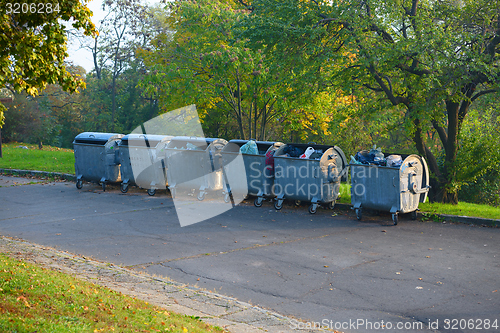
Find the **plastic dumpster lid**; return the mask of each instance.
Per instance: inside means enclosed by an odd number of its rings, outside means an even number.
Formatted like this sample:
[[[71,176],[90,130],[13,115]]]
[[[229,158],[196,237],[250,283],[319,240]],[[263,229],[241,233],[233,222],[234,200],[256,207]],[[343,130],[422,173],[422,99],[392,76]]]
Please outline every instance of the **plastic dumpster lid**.
[[[121,138],[124,136],[123,134],[113,133],[89,132],[83,132],[76,136],[73,142],[73,144],[77,143],[90,144],[98,145],[102,145],[104,146],[108,141],[112,140],[116,140]]]
[[[120,146],[144,147],[148,146],[152,148],[156,147],[160,142],[167,142],[171,140],[173,136],[160,135],[146,134],[128,134],[121,139]]]

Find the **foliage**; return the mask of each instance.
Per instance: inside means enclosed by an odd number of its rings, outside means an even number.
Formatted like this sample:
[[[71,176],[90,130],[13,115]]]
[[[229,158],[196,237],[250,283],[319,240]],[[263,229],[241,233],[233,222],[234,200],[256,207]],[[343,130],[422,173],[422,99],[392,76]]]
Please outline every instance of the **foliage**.
[[[472,103],[482,96],[495,91],[498,87],[499,79],[497,68],[500,37],[497,25],[498,15],[496,4],[489,1],[463,1],[456,3],[425,1],[313,1],[292,0],[285,3],[275,0],[257,0],[248,5],[252,12],[240,25],[243,37],[248,38],[252,47],[263,47],[274,53],[281,51],[281,57],[312,73],[318,73],[316,80],[319,88],[331,85],[353,92],[357,96],[371,96],[380,107],[404,112],[406,135],[411,136],[419,153],[425,156],[434,175],[433,181],[437,200],[456,202],[458,185],[462,180],[456,169],[459,133]],[[440,140],[440,150],[445,152],[443,168],[439,168],[435,154],[428,146],[427,137],[428,132],[436,133]]]
[[[221,332],[222,329],[210,326],[193,317],[176,314],[161,308],[86,281],[79,280],[71,276],[13,259],[1,254],[0,259],[0,292],[2,296],[2,311],[0,311],[0,331],[5,332],[32,332],[36,331],[49,332],[142,332],[155,330],[182,332]]]
[[[65,22],[72,22],[72,26],[76,29],[82,29],[84,34],[89,36],[97,33],[90,19],[92,12],[86,7],[85,2],[63,0],[57,2],[57,8],[51,3],[34,3],[21,0],[16,3],[1,0],[0,5],[3,11],[0,17],[0,87],[6,87],[18,93],[24,90],[31,95],[36,95],[49,84],[59,83],[65,91],[75,92],[84,87],[84,83],[78,75],[73,76],[66,68],[64,61],[67,56],[66,42],[67,42]],[[0,122],[3,118],[3,107],[0,103]],[[14,6],[20,3],[20,9],[16,11]],[[37,12],[43,10],[43,15]]]
[[[220,132],[217,126],[218,122],[229,116],[236,122],[238,138],[247,138],[266,139],[268,126],[290,108],[289,101],[296,98],[303,89],[297,90],[284,81],[284,76],[295,75],[274,61],[270,55],[264,55],[260,49],[252,50],[244,46],[244,41],[234,37],[232,26],[248,13],[245,9],[231,1],[214,1],[202,0],[197,2],[179,1],[172,3],[170,21],[175,34],[167,33],[159,35],[154,41],[150,51],[145,50],[141,53],[144,60],[150,69],[150,75],[142,83],[148,96],[158,96],[161,105],[167,110],[195,103],[201,111],[203,121],[209,120],[202,115],[210,113],[210,126],[216,125],[215,132]]]
[[[464,125],[460,134],[460,149],[458,153],[457,166],[457,170],[460,178],[465,180],[461,185],[459,196],[461,200],[478,203],[486,203],[494,205],[500,205],[500,173],[498,167],[500,164],[500,113],[497,107],[497,98],[491,100],[491,105],[483,105],[480,111],[476,109],[471,111],[469,117],[464,121]]]

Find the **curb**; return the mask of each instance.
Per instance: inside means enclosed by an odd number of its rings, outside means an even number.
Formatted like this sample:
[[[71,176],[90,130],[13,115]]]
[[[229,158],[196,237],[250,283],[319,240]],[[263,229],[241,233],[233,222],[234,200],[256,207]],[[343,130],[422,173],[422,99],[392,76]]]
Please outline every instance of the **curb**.
[[[466,224],[471,224],[483,226],[494,227],[500,227],[500,219],[490,219],[477,217],[461,216],[445,214],[427,213],[429,212],[417,211],[417,217],[419,218],[423,217],[423,214],[428,214],[433,216],[437,216],[440,219],[445,221],[461,223]],[[352,204],[338,203],[334,207],[343,210],[352,210]]]
[[[22,240],[13,239],[0,235],[0,253],[4,253],[12,257],[28,261],[40,266],[59,271],[130,296],[138,298],[171,311],[189,316],[196,316],[206,323],[224,328],[229,333],[259,333],[263,332],[276,333],[295,332],[291,327],[292,320],[300,321],[254,305],[223,295],[215,293],[167,279],[138,272],[116,265],[103,262]],[[305,333],[319,330],[301,330]]]
[[[25,176],[28,175],[36,177],[51,177],[58,178],[71,181],[75,181],[77,177],[73,174],[68,174],[56,172],[37,171],[31,170],[9,169],[0,168],[0,174],[13,175]]]
[[[461,216],[452,215],[444,214],[438,214],[428,213],[446,221],[485,226],[494,227],[500,227],[500,219],[489,219],[477,217]],[[66,180],[71,181],[75,181],[77,177],[73,174],[69,174],[54,172],[37,171],[29,170],[10,169],[6,169],[0,168],[0,174],[7,174],[23,176],[28,175],[32,176],[45,177],[55,177]],[[352,204],[341,203],[336,203],[335,208],[343,210],[352,210]],[[426,212],[418,212],[418,217],[422,217],[422,213]]]

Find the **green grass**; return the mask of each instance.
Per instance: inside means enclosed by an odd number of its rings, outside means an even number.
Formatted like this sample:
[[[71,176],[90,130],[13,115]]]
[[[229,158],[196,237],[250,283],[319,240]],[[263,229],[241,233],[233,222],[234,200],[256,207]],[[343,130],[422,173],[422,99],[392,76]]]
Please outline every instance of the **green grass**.
[[[341,183],[340,186],[339,192],[340,198],[336,201],[339,203],[351,204],[351,201],[350,184],[345,183]]]
[[[469,203],[465,202],[460,202],[456,205],[449,204],[435,203],[429,203],[427,202],[419,204],[419,207],[422,212],[437,214],[444,214],[464,216],[478,217],[492,219],[500,219],[500,207],[495,207],[487,205]]]
[[[147,303],[100,286],[95,285],[68,275],[10,258],[4,254],[0,255],[0,332],[7,332],[129,332],[223,332],[221,328],[208,326],[197,318],[173,313]]]
[[[463,216],[477,217],[493,219],[500,219],[500,207],[496,207],[483,204],[476,204],[464,202],[459,202],[458,205],[435,203],[425,202],[427,203],[420,203],[419,206],[420,211],[433,214],[445,214]],[[341,183],[340,193],[341,197],[337,202],[351,204],[350,189],[350,184]]]
[[[0,168],[13,169],[32,170],[67,173],[74,174],[74,162],[75,164],[73,150],[48,146],[44,146],[42,150],[38,149],[38,145],[35,145],[13,142],[12,143],[2,144],[2,152],[3,156],[0,160]],[[27,146],[29,149],[16,148],[19,146]]]

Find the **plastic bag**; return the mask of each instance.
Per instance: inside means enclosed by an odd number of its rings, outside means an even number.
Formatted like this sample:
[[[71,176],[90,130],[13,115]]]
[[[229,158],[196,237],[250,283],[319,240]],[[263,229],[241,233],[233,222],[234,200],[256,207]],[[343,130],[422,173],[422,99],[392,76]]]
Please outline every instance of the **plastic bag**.
[[[402,157],[399,155],[391,155],[386,158],[387,164],[387,166],[392,167],[397,167],[399,168],[402,164]]]
[[[271,150],[273,151],[268,151],[266,154],[265,164],[266,166],[266,170],[274,171],[274,158],[275,150]]]
[[[284,154],[288,154],[291,157],[298,157],[304,153],[301,149],[292,145],[288,145],[283,149]]]
[[[186,145],[186,149],[189,150],[201,150],[203,149],[189,142],[187,142]]]
[[[247,142],[247,143],[240,147],[240,152],[243,154],[256,155],[260,154],[258,152],[258,148],[256,142],[252,140],[251,140]]]
[[[307,159],[315,152],[314,148],[310,147],[308,147],[305,152],[302,155],[301,154],[299,158],[303,159]]]

